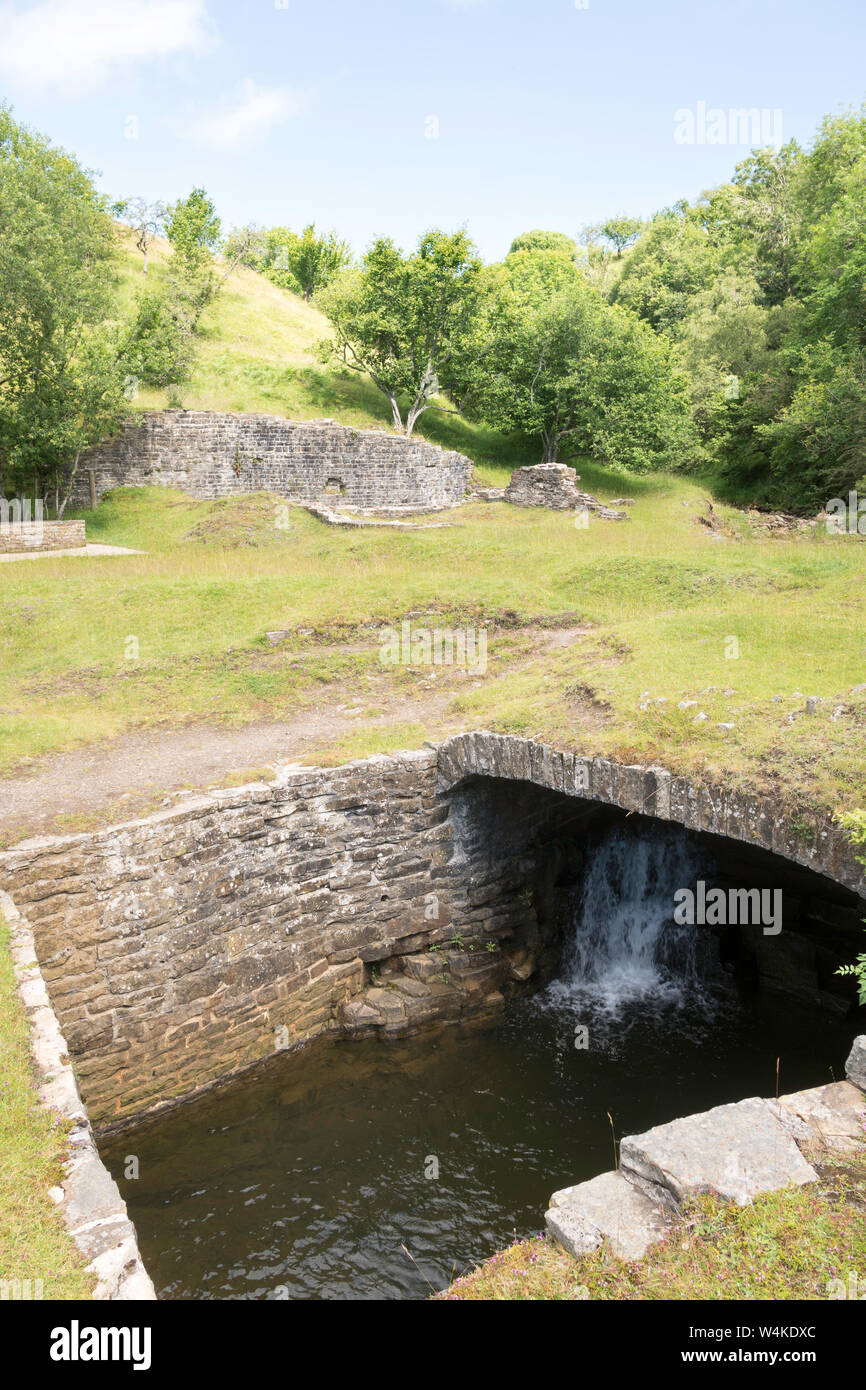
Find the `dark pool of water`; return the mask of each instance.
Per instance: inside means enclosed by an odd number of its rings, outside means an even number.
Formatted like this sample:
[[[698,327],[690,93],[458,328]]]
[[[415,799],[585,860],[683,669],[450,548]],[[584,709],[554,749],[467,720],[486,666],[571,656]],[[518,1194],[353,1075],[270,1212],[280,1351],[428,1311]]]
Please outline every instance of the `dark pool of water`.
[[[551,1192],[614,1166],[609,1111],[619,1137],[716,1104],[775,1091],[776,1058],[780,1057],[783,1092],[841,1079],[853,1029],[844,1022],[765,994],[746,1001],[719,992],[682,1004],[636,1002],[594,1018],[585,999],[511,1002],[501,1023],[480,1033],[454,1028],[398,1042],[323,1042],[277,1058],[247,1079],[103,1145],[103,1152],[130,1208],[146,1264],[161,1297],[176,1299],[421,1299],[517,1237],[540,1232]],[[589,1023],[589,1049],[575,1048],[575,1021]],[[130,1154],[139,1160],[138,1180],[123,1176]]]

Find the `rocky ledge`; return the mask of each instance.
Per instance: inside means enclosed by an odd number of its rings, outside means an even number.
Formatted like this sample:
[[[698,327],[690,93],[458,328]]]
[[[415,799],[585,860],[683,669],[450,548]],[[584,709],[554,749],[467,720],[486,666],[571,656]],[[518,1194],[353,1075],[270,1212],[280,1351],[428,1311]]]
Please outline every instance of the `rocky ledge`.
[[[755,1097],[676,1120],[622,1140],[619,1169],[554,1193],[544,1220],[553,1238],[569,1253],[578,1258],[598,1248],[606,1238],[614,1254],[625,1260],[639,1259],[650,1246],[663,1239],[686,1198],[708,1192],[744,1206],[760,1194],[819,1179],[812,1162],[823,1152],[849,1152],[863,1141],[866,1116],[866,1035],[856,1039],[845,1068],[848,1080],[770,1100]]]

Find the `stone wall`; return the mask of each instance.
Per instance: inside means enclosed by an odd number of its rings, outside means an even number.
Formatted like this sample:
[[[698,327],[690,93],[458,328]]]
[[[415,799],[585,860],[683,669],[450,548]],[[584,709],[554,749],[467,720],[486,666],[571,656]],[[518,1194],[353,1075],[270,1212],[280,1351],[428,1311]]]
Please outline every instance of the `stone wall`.
[[[95,1125],[106,1127],[185,1097],[320,1033],[393,1035],[421,1024],[488,1014],[502,1005],[503,991],[549,966],[563,874],[592,818],[635,813],[740,842],[740,853],[782,855],[834,883],[866,896],[863,873],[843,839],[829,826],[818,826],[810,843],[787,827],[772,807],[726,789],[700,789],[662,770],[582,758],[516,737],[477,733],[455,737],[437,749],[369,759],[334,769],[284,769],[275,782],[209,793],[147,819],[93,834],[30,841],[0,854],[0,882],[32,925],[39,960]]]
[[[468,488],[472,467],[471,461],[457,452],[448,452],[421,439],[407,439],[382,431],[361,431],[327,420],[300,422],[267,416],[180,410],[148,413],[83,457],[73,495],[75,506],[89,506],[91,469],[97,497],[118,486],[155,485],[178,488],[198,499],[213,499],[265,490],[293,500],[364,509],[440,508],[461,502]]]
[[[579,490],[576,485],[579,479],[574,468],[561,463],[545,463],[521,467],[515,470],[503,495],[506,502],[519,507],[543,507],[555,510],[575,510],[594,513],[607,520],[628,520],[628,514],[604,505],[591,495]]]
[[[375,977],[383,962],[402,975],[405,957],[447,940],[467,910],[467,894],[448,871],[453,852],[448,810],[435,792],[436,755],[426,752],[348,765],[333,771],[288,771],[277,783],[209,794],[155,817],[97,834],[30,842],[0,856],[0,876],[32,924],[42,968],[67,1038],[94,1123],[103,1125],[200,1089],[264,1057],[328,1031],[350,1033],[376,1026],[391,1034],[443,1011],[455,1018],[484,1007],[501,974],[501,960],[436,957],[435,981],[416,978],[402,1000],[377,998]]]
[[[85,522],[81,520],[67,521],[49,521],[0,524],[0,553],[37,553],[45,551],[82,548],[86,545]]]
[[[87,1262],[87,1272],[94,1276],[93,1299],[155,1300],[155,1291],[141,1261],[136,1233],[119,1190],[100,1157],[87,1111],[81,1099],[67,1045],[51,1004],[36,956],[32,931],[7,894],[0,890],[0,915],[10,931],[10,952],[20,1000],[26,1014],[38,1100],[55,1121],[58,1116],[68,1126],[66,1152],[58,1184],[50,1189],[49,1195],[59,1209],[68,1233]],[[29,1285],[26,1251],[19,1251],[23,1267],[18,1275],[9,1267],[3,1270],[5,1278]],[[39,1297],[54,1298],[49,1276]]]

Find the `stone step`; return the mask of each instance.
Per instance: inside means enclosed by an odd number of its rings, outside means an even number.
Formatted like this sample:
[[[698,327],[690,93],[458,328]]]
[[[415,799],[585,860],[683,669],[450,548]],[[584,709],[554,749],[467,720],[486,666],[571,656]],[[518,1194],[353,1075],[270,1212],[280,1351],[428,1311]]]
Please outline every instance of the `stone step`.
[[[810,1142],[826,1149],[852,1153],[866,1137],[866,1098],[860,1090],[848,1080],[783,1096],[777,1101],[767,1101],[768,1106],[781,1123],[799,1142]]]
[[[817,1180],[817,1173],[803,1157],[795,1140],[764,1099],[750,1098],[737,1103],[718,1106],[706,1112],[685,1117],[623,1139],[620,1152],[621,1174],[651,1198],[675,1212],[686,1197],[713,1191],[726,1200],[745,1206],[761,1193]]]
[[[595,1251],[606,1236],[615,1255],[626,1260],[638,1260],[649,1247],[664,1237],[670,1224],[670,1218],[658,1203],[652,1201],[617,1172],[608,1172],[580,1184],[554,1192],[545,1219],[548,1230],[561,1246],[576,1257]]]

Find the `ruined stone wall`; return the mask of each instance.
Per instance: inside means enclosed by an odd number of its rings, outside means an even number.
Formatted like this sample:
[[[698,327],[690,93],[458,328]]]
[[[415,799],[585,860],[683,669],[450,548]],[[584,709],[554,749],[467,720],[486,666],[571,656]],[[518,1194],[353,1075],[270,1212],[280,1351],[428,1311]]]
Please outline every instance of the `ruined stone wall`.
[[[181,489],[197,499],[212,499],[267,490],[288,499],[367,509],[446,507],[462,501],[469,485],[472,462],[459,453],[445,451],[421,439],[407,439],[378,430],[362,431],[327,420],[298,422],[270,416],[181,410],[147,413],[82,458],[73,496],[75,506],[90,505],[90,473],[92,469],[97,497],[118,486],[157,485]]]
[[[13,522],[0,525],[0,553],[36,553],[56,550],[82,548],[86,545],[85,523],[82,519],[71,521]]]
[[[406,975],[406,959],[448,940],[470,910],[468,893],[449,868],[454,853],[448,807],[435,794],[436,753],[422,752],[324,770],[288,771],[277,783],[209,794],[153,817],[105,832],[30,842],[0,856],[0,878],[31,923],[42,969],[71,1051],[94,1124],[101,1126],[188,1094],[267,1056],[324,1032],[399,1031],[438,1015],[458,1018],[480,1007],[502,979],[502,957],[463,951],[435,956],[432,969],[415,971],[400,998],[377,989],[371,966],[388,961],[391,975]]]
[[[103,1128],[192,1094],[280,1051],[323,1033],[393,1035],[435,1020],[456,1021],[500,1008],[504,990],[544,969],[564,877],[580,872],[567,862],[593,817],[632,812],[736,840],[760,853],[772,850],[866,896],[862,870],[833,828],[816,826],[812,841],[794,835],[772,808],[731,791],[698,789],[662,770],[581,758],[520,738],[476,733],[455,737],[439,748],[366,760],[334,769],[283,769],[276,782],[208,793],[150,818],[96,833],[32,841],[0,854],[0,882],[32,927],[39,961],[94,1124]]]

